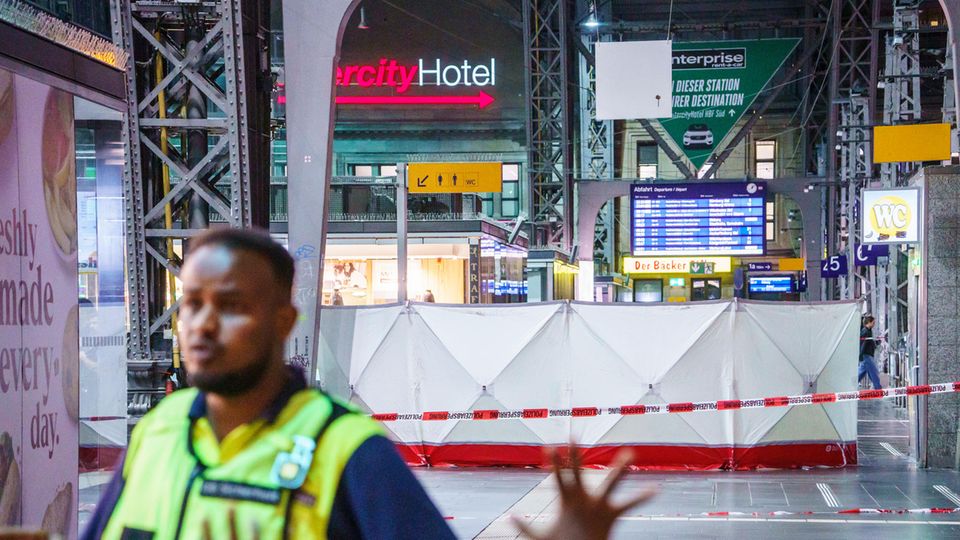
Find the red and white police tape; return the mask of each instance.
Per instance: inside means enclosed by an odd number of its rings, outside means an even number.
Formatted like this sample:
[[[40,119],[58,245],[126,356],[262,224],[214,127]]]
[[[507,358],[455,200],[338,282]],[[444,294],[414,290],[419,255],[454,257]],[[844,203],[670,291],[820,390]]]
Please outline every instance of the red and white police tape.
[[[625,405],[610,407],[576,407],[564,409],[532,408],[509,410],[492,409],[460,411],[430,411],[419,413],[375,413],[370,416],[381,422],[416,421],[446,421],[477,420],[482,421],[516,419],[541,419],[561,417],[586,417],[667,414],[777,407],[897,398],[902,397],[960,392],[960,382],[888,388],[879,390],[865,390],[831,393],[821,393],[748,399],[637,405]]]
[[[871,514],[890,514],[895,515],[918,514],[955,514],[960,513],[960,508],[943,507],[939,508],[886,509],[866,508],[855,508],[827,511],[787,511],[783,510],[746,512],[740,511],[721,511],[694,513],[658,514],[632,514],[625,519],[636,518],[722,518],[748,517],[759,518],[770,518],[796,516],[856,515]],[[552,514],[526,514],[521,516],[526,519],[543,519],[557,517]],[[449,515],[446,519],[456,519]]]

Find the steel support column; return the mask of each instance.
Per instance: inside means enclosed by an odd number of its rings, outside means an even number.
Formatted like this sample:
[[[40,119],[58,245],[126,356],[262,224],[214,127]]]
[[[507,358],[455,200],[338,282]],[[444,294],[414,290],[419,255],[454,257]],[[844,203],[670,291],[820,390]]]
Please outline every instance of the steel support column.
[[[595,42],[609,40],[611,36],[592,33],[584,33],[574,38],[580,40],[582,46],[577,48],[579,64],[579,98],[578,102],[579,124],[579,178],[594,180],[612,179],[614,175],[613,140],[613,120],[596,120]],[[616,272],[615,248],[615,224],[616,210],[612,202],[601,209],[595,223],[595,237],[593,249],[593,258],[598,267],[598,275],[607,274]],[[578,5],[578,19],[583,19],[588,16],[592,7],[582,0]],[[610,20],[609,4],[605,4],[607,9],[594,15],[603,20]]]
[[[853,249],[855,243],[853,222],[861,188],[872,173],[872,165],[867,134],[874,118],[877,67],[876,34],[874,30],[875,0],[832,0],[831,24],[832,48],[829,85],[827,178],[830,185],[827,191],[826,240],[828,254],[847,254],[849,267],[847,276],[824,287],[825,299],[852,298],[858,295],[855,287]]]
[[[864,96],[851,96],[841,107],[838,144],[840,147],[838,227],[839,235],[836,253],[846,255],[848,262],[849,271],[847,275],[838,279],[840,299],[849,299],[859,297],[863,291],[873,288],[862,283],[863,279],[856,273],[854,248],[860,241],[860,233],[858,224],[860,195],[862,189],[870,180],[872,166],[869,98]]]
[[[188,4],[114,0],[111,4],[115,41],[129,54],[128,81],[128,104],[124,140],[129,153],[124,178],[128,242],[127,252],[131,326],[129,345],[131,380],[130,410],[133,416],[144,413],[163,392],[162,374],[169,369],[175,344],[173,317],[179,305],[172,276],[178,276],[187,240],[212,221],[221,221],[232,227],[266,226],[268,194],[251,191],[251,175],[266,175],[268,163],[251,160],[250,156],[268,156],[266,149],[251,148],[250,133],[267,133],[266,116],[248,120],[249,110],[264,111],[268,105],[255,101],[269,99],[248,90],[262,84],[269,73],[266,55],[249,53],[266,49],[264,1],[229,0]],[[253,144],[266,145],[269,138],[260,135]],[[264,205],[263,211],[253,211],[256,204]]]
[[[921,121],[919,13],[919,0],[893,0],[893,32],[885,38],[885,68],[882,79],[883,93],[883,124],[888,125]],[[907,330],[908,293],[906,279],[902,283],[900,277],[901,270],[908,268],[907,255],[896,246],[891,246],[888,265],[877,268],[876,300],[873,312],[877,319],[877,333],[886,333],[889,344],[897,345],[901,334]],[[884,187],[904,186],[915,171],[918,163],[885,163],[880,166],[880,185]]]
[[[528,170],[530,199],[529,206],[531,233],[530,238],[531,246],[550,246],[570,249],[573,239],[572,207],[573,199],[572,159],[570,148],[568,37],[568,0],[523,0],[523,9],[527,112]]]

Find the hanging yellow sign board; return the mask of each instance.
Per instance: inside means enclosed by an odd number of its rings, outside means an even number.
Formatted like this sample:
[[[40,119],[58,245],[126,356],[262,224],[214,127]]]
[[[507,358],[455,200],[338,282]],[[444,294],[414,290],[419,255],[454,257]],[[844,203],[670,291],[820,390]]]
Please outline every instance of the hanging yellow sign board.
[[[873,133],[874,143],[874,152],[873,159],[874,163],[942,161],[951,159],[950,124],[927,124],[884,126],[876,126]]]
[[[806,270],[805,259],[801,258],[781,258],[778,262],[778,267],[780,271],[801,271]]]
[[[409,163],[407,169],[407,180],[409,193],[499,193],[502,189],[502,164],[497,162],[462,162],[460,163]]]

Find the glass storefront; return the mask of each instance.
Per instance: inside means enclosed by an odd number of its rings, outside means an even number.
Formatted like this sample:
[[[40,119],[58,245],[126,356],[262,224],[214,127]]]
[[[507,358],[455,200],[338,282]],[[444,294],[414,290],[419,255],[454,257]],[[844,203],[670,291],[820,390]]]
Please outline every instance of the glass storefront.
[[[122,118],[120,113],[76,96],[74,100],[75,121],[77,194],[79,330],[80,348],[80,436],[79,463],[81,472],[105,479],[108,474],[95,472],[114,468],[127,441],[126,343],[127,321],[125,263],[126,229],[124,214],[122,181],[124,157],[121,135]],[[99,485],[92,485],[91,493],[99,493]]]
[[[398,282],[397,259],[329,259],[325,260],[324,271],[323,302],[328,305],[372,305],[396,302]],[[442,303],[464,303],[466,259],[455,257],[444,258],[440,257],[434,258],[413,257],[408,260],[408,298],[413,301],[432,301]]]
[[[481,303],[510,303],[525,302],[527,298],[527,282],[524,274],[526,265],[527,255],[526,251],[502,243],[492,239],[482,239],[480,243],[480,259]]]
[[[408,246],[407,280],[408,299],[412,301],[454,304],[524,302],[527,294],[527,285],[524,273],[527,250],[486,237],[475,240],[464,237],[450,242],[428,243],[413,243]],[[397,301],[398,282],[396,249],[393,245],[367,244],[328,243],[324,263],[323,292],[323,304],[352,306],[385,304]],[[472,299],[469,293],[471,281],[478,284],[478,293]],[[471,271],[472,258],[477,258],[475,270]],[[471,242],[480,249],[471,249]]]

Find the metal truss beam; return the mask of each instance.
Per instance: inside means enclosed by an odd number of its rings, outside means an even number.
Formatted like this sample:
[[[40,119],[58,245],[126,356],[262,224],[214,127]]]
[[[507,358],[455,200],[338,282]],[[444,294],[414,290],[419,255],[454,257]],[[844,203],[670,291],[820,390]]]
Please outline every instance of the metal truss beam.
[[[782,76],[777,79],[777,83],[767,89],[768,95],[762,104],[754,109],[749,118],[725,147],[717,156],[713,163],[706,173],[701,176],[705,178],[710,178],[719,171],[720,167],[752,129],[760,117],[767,111],[790,81],[797,73],[801,72],[808,59],[817,51],[817,47],[809,44],[798,60],[792,64]]]
[[[674,34],[696,33],[698,34],[758,30],[780,30],[794,28],[822,28],[823,21],[815,17],[801,17],[788,19],[768,20],[709,22],[684,23],[672,22],[669,26],[670,33]],[[668,21],[664,19],[659,21],[617,21],[603,26],[597,30],[590,30],[590,32],[598,31],[602,34],[656,34],[663,36],[668,34]]]
[[[128,360],[145,361],[150,358],[148,301],[147,297],[146,244],[144,230],[144,201],[141,157],[139,118],[139,114],[127,114],[124,121],[123,144],[129,155],[124,162],[124,196],[126,228],[127,285],[129,298],[129,312],[130,324],[128,344]],[[134,49],[132,18],[129,5],[119,0],[111,2],[114,42],[128,53],[131,60],[126,72],[128,105],[137,102],[137,79],[134,70],[135,64],[131,53]]]
[[[266,176],[268,163],[251,159],[251,154],[266,155],[266,138],[252,140],[251,134],[268,128],[268,118],[249,118],[251,111],[264,109],[251,89],[262,86],[264,73],[269,77],[269,65],[261,65],[260,51],[265,51],[266,4],[261,1],[222,0],[193,3],[112,0],[114,39],[131,56],[128,72],[128,111],[123,139],[129,151],[124,177],[128,243],[127,250],[131,324],[129,354],[132,364],[130,404],[138,411],[162,392],[161,374],[171,366],[179,367],[175,346],[171,345],[179,301],[175,289],[189,238],[202,231],[210,215],[219,215],[230,227],[266,226],[267,204],[266,193],[255,197],[255,176]],[[197,221],[198,208],[204,215]]]
[[[921,120],[919,14],[920,0],[893,0],[893,29],[885,38],[885,69],[881,79],[883,88],[883,124],[915,123]],[[896,246],[892,246],[887,266],[871,268],[874,286],[869,297],[870,306],[877,319],[877,332],[886,334],[891,345],[896,346],[901,334],[907,330],[908,289],[906,283],[901,281],[901,272],[908,268],[907,255]],[[891,187],[906,185],[919,164],[911,163],[887,164],[880,165],[880,186]]]
[[[530,194],[529,209],[531,231],[530,240],[532,246],[554,246],[570,249],[573,240],[571,219],[573,204],[572,158],[570,150],[570,121],[568,45],[568,0],[523,0],[523,8],[527,106],[528,172]]]
[[[870,180],[872,167],[871,146],[871,128],[869,98],[862,96],[855,96],[841,104],[840,136],[838,142],[840,147],[839,188],[839,215],[837,252],[846,255],[850,269],[850,273],[838,281],[840,298],[847,299],[858,297],[866,289],[862,276],[857,274],[854,266],[855,256],[855,246],[860,243],[860,232],[857,224],[859,216],[859,203],[861,191]]]
[[[596,120],[595,42],[600,41],[609,41],[610,35],[586,34],[571,36],[578,52],[579,76],[579,97],[578,101],[579,125],[579,158],[578,177],[593,180],[605,180],[614,178],[614,159],[613,120]],[[600,211],[595,223],[593,258],[598,270],[597,275],[601,275],[615,272],[615,231],[616,211],[612,203],[607,203]],[[609,20],[610,4],[604,4],[596,8],[587,2],[580,0],[578,4],[578,18],[585,18],[593,8],[603,11],[594,15],[604,20]]]
[[[818,53],[809,57],[802,68],[802,73],[812,75],[811,82],[803,93],[800,106],[803,153],[803,170],[806,175],[827,176],[827,160],[826,145],[830,95],[828,87],[833,59],[832,50],[832,23],[833,17],[832,0],[824,2],[809,1],[804,4],[804,14],[806,18],[817,18],[821,23],[819,28],[808,26],[803,29],[803,42],[807,44],[817,43]]]
[[[831,58],[829,65],[829,90],[827,143],[827,176],[830,186],[826,193],[826,212],[824,221],[828,254],[846,254],[850,269],[847,276],[822,288],[824,299],[854,298],[860,295],[854,275],[855,217],[860,191],[872,174],[872,159],[870,155],[869,133],[875,116],[878,41],[874,23],[878,12],[876,3],[882,0],[831,0],[830,9]]]

